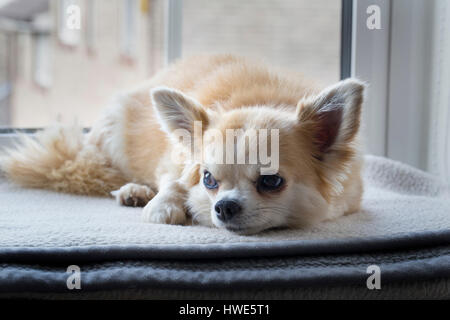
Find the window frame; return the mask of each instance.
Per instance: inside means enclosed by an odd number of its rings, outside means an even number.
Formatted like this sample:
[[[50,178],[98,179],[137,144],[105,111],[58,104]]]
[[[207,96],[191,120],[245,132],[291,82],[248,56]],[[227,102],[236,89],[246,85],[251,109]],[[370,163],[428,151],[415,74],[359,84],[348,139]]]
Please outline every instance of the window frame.
[[[367,154],[368,153],[380,156],[387,156],[387,126],[389,79],[390,54],[391,8],[391,2],[388,0],[357,0],[353,2],[352,31],[352,54],[351,75],[367,83],[368,84],[365,96],[364,108],[362,115],[362,134]],[[366,25],[368,16],[367,9],[371,5],[376,5],[380,7],[381,30],[369,30]]]
[[[368,87],[363,112],[362,127],[366,152],[399,161],[436,175],[443,180],[450,181],[450,92],[449,88],[450,73],[450,5],[447,0],[426,1],[418,0],[353,0],[353,13],[352,76],[367,81]],[[368,16],[367,7],[374,4],[380,6],[382,30],[367,30],[366,21]]]
[[[446,0],[437,0],[436,5],[434,8],[433,26],[435,37],[435,49],[432,56],[430,83],[430,90],[433,94],[429,98],[429,102],[432,112],[429,120],[429,124],[431,128],[429,132],[429,144],[427,168],[430,172],[445,179],[450,183],[450,3]]]
[[[341,0],[341,30],[340,53],[340,79],[342,80],[351,77],[352,57],[352,37],[353,29],[352,31],[353,17],[353,0]]]

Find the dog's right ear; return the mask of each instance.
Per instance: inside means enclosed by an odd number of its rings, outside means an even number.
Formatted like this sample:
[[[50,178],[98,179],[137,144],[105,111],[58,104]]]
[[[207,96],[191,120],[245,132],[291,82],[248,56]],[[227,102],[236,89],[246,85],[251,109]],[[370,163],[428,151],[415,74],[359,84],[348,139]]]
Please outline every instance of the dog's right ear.
[[[209,120],[207,113],[200,103],[193,98],[188,96],[177,90],[165,87],[156,87],[150,91],[153,107],[163,130],[169,134],[178,129],[182,129],[186,130],[191,134],[193,134],[194,122],[201,121],[203,128],[207,127]]]

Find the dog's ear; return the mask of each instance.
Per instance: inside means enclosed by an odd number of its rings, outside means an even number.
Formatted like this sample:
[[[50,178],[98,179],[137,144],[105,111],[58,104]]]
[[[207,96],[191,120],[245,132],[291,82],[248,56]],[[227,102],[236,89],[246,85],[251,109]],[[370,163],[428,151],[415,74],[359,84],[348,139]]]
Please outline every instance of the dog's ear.
[[[195,121],[201,121],[203,128],[207,127],[209,120],[208,115],[200,103],[193,98],[188,96],[177,90],[164,87],[158,87],[151,90],[150,94],[152,99],[152,103],[163,130],[170,134],[175,130],[182,129],[189,131],[192,135]]]
[[[356,79],[347,79],[325,89],[316,96],[303,99],[298,103],[296,114],[304,131],[310,135],[315,146],[315,156],[319,158],[325,154],[334,151],[338,151],[348,143],[352,141],[359,129],[360,123],[361,107],[363,99],[364,84]]]

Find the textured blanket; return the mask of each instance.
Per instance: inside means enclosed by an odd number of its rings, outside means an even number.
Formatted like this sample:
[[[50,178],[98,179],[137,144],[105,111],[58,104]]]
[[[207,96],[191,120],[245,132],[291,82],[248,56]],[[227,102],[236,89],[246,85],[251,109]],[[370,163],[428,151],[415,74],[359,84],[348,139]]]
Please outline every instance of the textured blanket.
[[[176,226],[141,223],[140,208],[119,207],[112,199],[73,196],[42,190],[21,189],[0,179],[0,293],[7,296],[16,295],[55,297],[119,297],[243,298],[318,298],[450,297],[450,187],[435,177],[397,162],[367,155],[364,175],[365,191],[362,208],[360,212],[302,230],[275,230],[252,236],[240,236],[224,230],[195,226]],[[69,265],[77,265],[81,271],[81,289],[68,290],[66,280],[71,275],[65,272]],[[381,289],[370,290],[367,285],[371,265],[379,266],[381,273]]]

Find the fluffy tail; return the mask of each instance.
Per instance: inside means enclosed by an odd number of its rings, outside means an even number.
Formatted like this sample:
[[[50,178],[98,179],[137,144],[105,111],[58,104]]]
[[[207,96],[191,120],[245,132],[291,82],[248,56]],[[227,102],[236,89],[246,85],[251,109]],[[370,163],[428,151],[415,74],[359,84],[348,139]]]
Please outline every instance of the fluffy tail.
[[[88,144],[81,129],[74,127],[53,127],[37,133],[35,138],[21,134],[19,142],[15,147],[2,151],[0,158],[0,168],[8,179],[24,187],[43,188],[69,193],[89,195],[109,195],[110,191],[117,189],[126,182],[120,171],[112,166],[110,162],[97,146]]]

